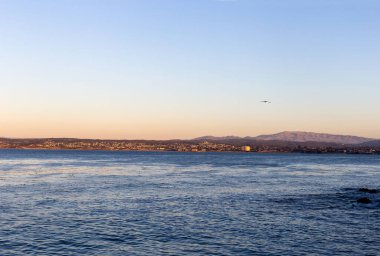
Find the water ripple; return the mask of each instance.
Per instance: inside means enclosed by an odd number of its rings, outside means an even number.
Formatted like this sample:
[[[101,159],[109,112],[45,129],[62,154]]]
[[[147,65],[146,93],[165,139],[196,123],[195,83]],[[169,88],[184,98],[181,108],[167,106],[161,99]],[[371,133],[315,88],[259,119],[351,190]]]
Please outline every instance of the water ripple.
[[[238,255],[376,255],[380,249],[380,195],[360,192],[361,187],[380,189],[380,156],[317,155],[273,155],[213,153],[197,154],[187,153],[47,151],[0,150],[0,255]],[[357,199],[365,196],[372,200],[372,204],[359,204]]]

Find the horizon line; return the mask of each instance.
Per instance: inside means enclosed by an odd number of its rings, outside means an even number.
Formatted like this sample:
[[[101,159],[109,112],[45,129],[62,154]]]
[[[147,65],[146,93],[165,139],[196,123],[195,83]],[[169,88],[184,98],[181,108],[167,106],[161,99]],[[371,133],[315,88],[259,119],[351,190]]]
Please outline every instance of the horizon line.
[[[136,141],[173,141],[178,140],[183,141],[190,140],[194,140],[205,137],[223,138],[228,137],[236,137],[240,139],[251,138],[255,138],[261,136],[268,136],[275,135],[283,133],[304,133],[324,135],[337,136],[357,137],[372,140],[376,140],[380,139],[380,138],[376,138],[357,135],[347,134],[341,134],[321,132],[299,131],[283,131],[279,132],[254,135],[239,136],[237,135],[222,135],[218,136],[212,135],[206,135],[198,136],[191,138],[178,138],[160,139],[138,138],[101,138],[79,137],[67,137],[63,136],[51,137],[12,137],[0,136],[0,139],[70,139],[93,140],[116,140],[121,141],[125,140]]]

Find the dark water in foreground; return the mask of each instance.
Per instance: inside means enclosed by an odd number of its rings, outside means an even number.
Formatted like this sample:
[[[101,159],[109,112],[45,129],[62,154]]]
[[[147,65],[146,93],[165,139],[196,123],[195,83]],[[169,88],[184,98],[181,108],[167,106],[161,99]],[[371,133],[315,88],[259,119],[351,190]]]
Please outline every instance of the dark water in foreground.
[[[380,195],[360,193],[356,190],[361,187],[380,188],[380,156],[269,154],[201,153],[46,151],[0,150],[0,255],[223,255],[380,255]],[[367,195],[374,203],[366,205],[356,203],[356,199]]]

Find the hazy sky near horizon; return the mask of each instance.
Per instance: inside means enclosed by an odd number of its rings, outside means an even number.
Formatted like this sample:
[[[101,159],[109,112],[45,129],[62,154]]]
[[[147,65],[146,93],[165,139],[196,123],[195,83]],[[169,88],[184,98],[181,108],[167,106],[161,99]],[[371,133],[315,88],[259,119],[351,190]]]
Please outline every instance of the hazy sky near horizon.
[[[251,136],[290,130],[297,130],[357,135],[380,138],[380,0],[181,0],[63,0],[59,1],[41,0],[0,0],[0,137],[58,137],[148,139],[188,138],[204,135],[231,135]],[[267,98],[272,104],[259,103]]]

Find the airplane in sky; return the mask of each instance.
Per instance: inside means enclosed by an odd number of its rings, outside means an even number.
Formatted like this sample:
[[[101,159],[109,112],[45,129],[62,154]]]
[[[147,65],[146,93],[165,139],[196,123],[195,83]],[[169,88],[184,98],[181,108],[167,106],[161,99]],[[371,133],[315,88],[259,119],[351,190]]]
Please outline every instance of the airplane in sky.
[[[260,101],[261,103],[270,104],[271,102],[267,100],[262,100],[264,101]]]

